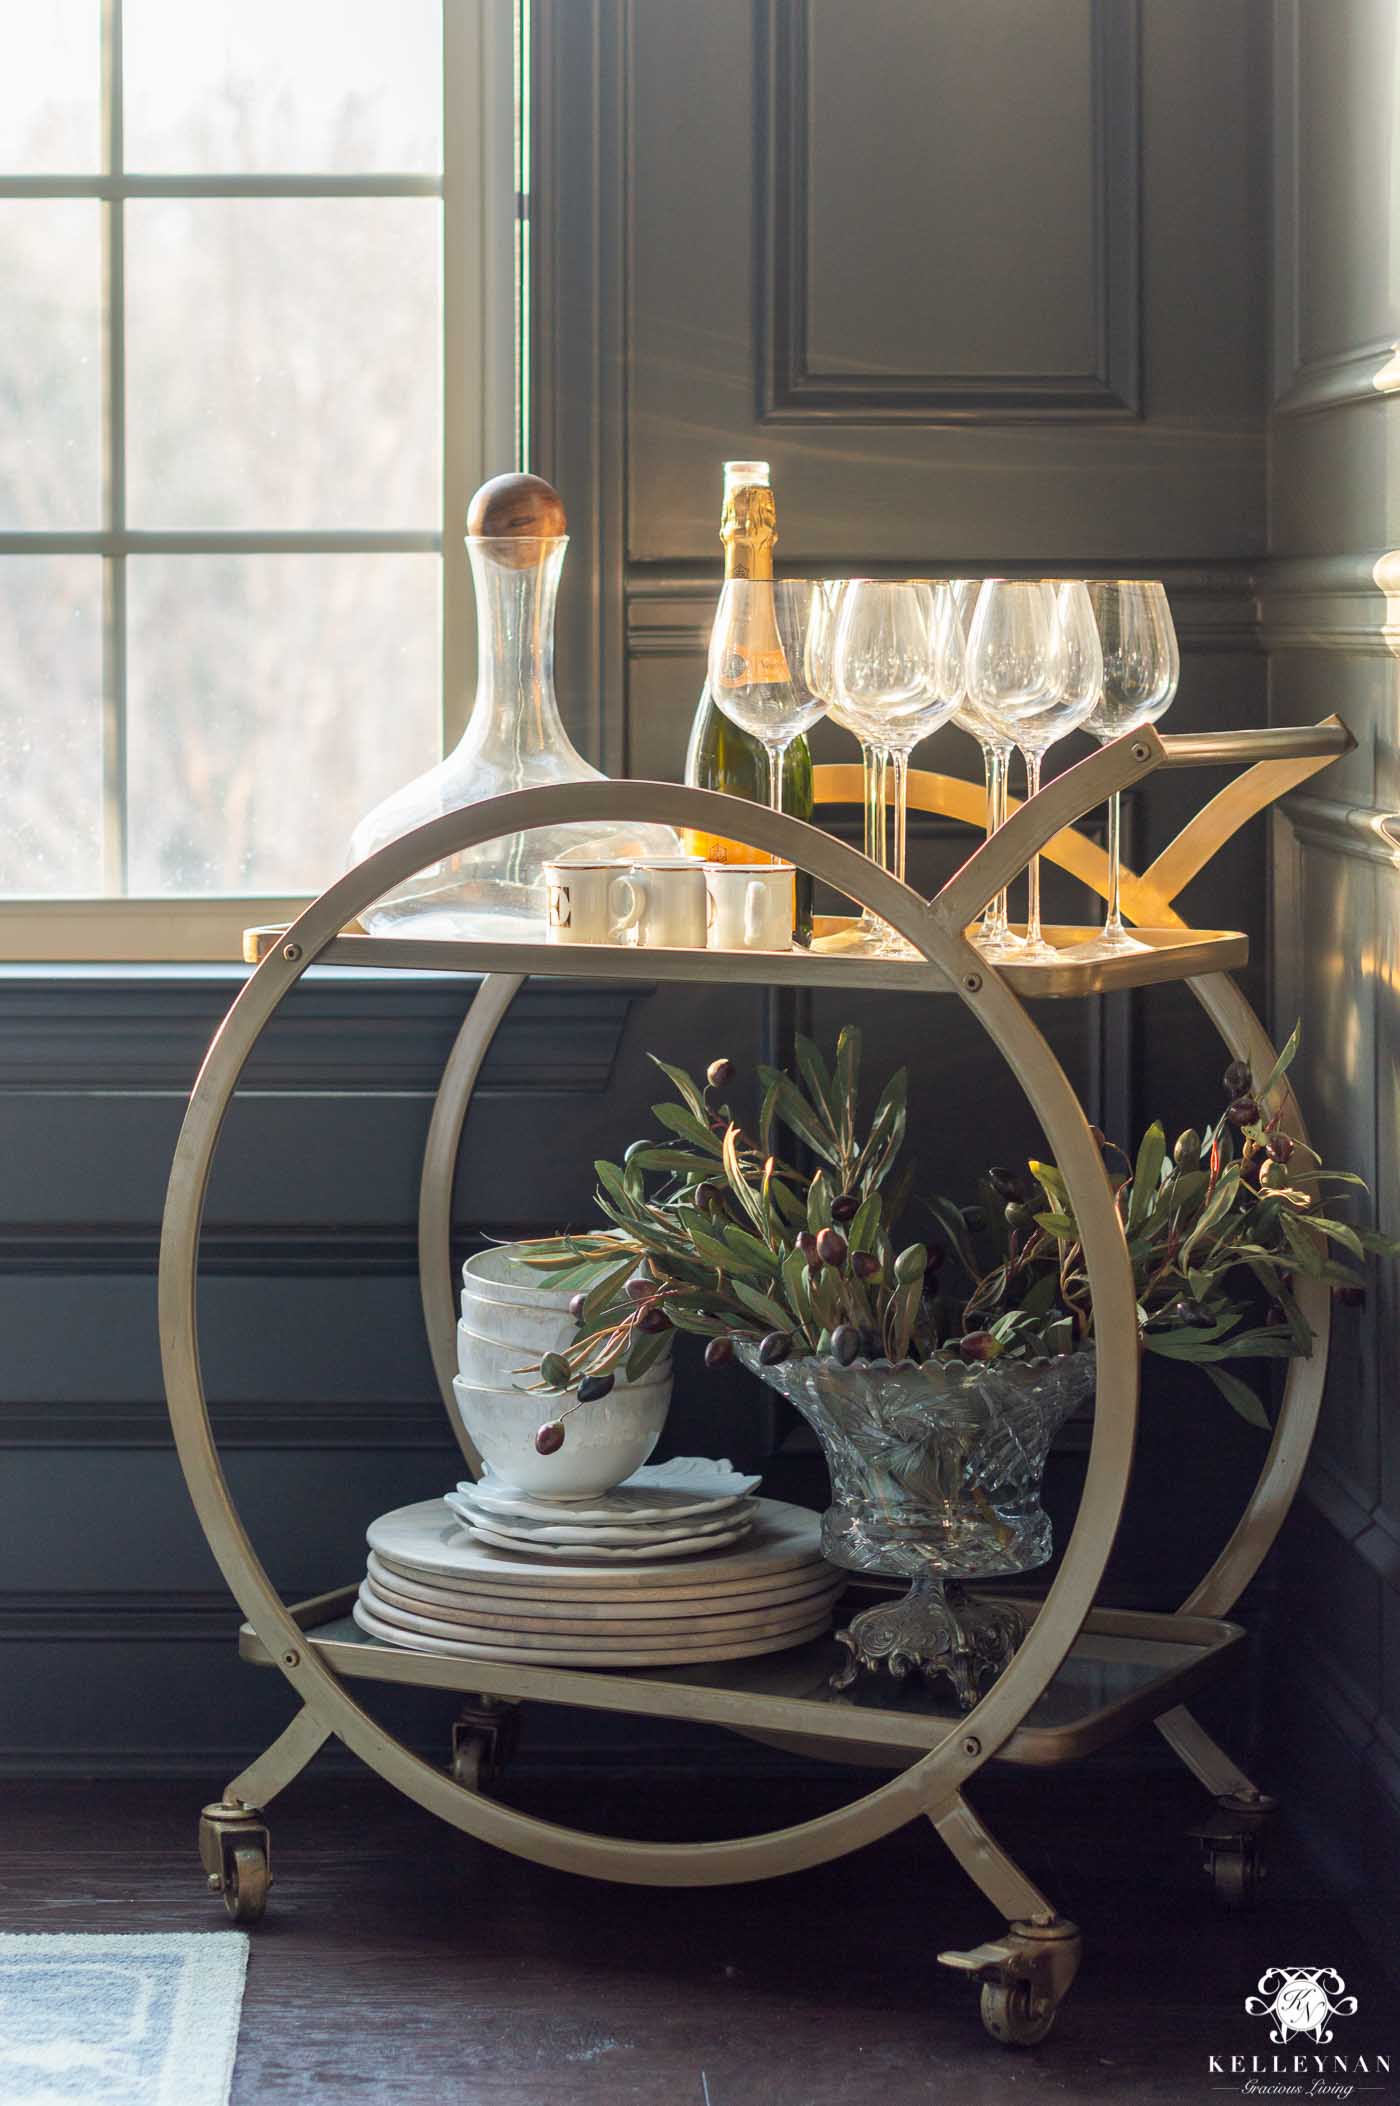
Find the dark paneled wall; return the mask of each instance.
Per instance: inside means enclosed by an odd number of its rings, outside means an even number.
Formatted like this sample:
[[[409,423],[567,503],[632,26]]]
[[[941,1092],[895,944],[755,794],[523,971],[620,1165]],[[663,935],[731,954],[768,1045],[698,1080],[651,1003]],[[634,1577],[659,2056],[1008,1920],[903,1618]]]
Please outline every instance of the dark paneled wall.
[[[1400,42],[1395,9],[1358,0],[1279,0],[1276,11],[1275,353],[1270,554],[1264,611],[1274,718],[1305,722],[1336,708],[1359,739],[1356,752],[1288,802],[1275,839],[1277,1020],[1303,1016],[1302,1092],[1325,1156],[1366,1173],[1383,1226],[1400,1227],[1400,949],[1400,715],[1394,597],[1400,539],[1396,357],[1400,312],[1393,258],[1400,214],[1394,91]],[[1329,1831],[1346,1845],[1354,1871],[1397,1889],[1400,1873],[1400,1388],[1395,1366],[1400,1304],[1396,1266],[1378,1264],[1365,1311],[1343,1311],[1306,1492],[1283,1544],[1288,1638],[1276,1661],[1275,1701],[1292,1759]]]
[[[719,462],[752,453],[772,459],[786,565],[885,571],[1142,571],[1168,579],[1185,652],[1177,728],[1260,722],[1266,706],[1254,591],[1264,532],[1265,9],[1253,0],[984,0],[910,7],[899,0],[536,0],[534,464],[564,491],[575,533],[560,606],[560,698],[581,745],[613,773],[679,774],[718,568]],[[287,1707],[280,1685],[234,1665],[225,1602],[161,1431],[153,1274],[162,1189],[184,1091],[236,973],[15,975],[0,984],[0,1298],[0,1426],[8,1522],[0,1539],[0,1764],[211,1769],[254,1746]],[[296,993],[230,1122],[213,1195],[204,1306],[208,1383],[246,1520],[278,1583],[310,1592],[356,1570],[365,1520],[389,1504],[437,1490],[454,1471],[418,1321],[412,1231],[430,1088],[470,990],[434,979],[350,982],[322,974]],[[458,1200],[462,1233],[551,1223],[586,1212],[593,1157],[632,1138],[652,1098],[645,1048],[697,1063],[719,1050],[750,1064],[775,1021],[753,997],[548,986],[530,990],[501,1037],[469,1135]],[[923,1175],[961,1190],[983,1159],[1037,1146],[1029,1115],[961,1012],[872,997],[859,1003],[872,1072],[911,1060]],[[1041,1021],[1096,1116],[1121,1131],[1153,1112],[1197,1124],[1220,1063],[1183,991],[1097,1008],[1046,1007]],[[1257,828],[1187,898],[1194,919],[1263,932],[1266,868]],[[692,1400],[679,1414],[678,1441],[760,1455],[781,1422],[737,1399],[711,1424]],[[1177,773],[1132,801],[1133,852],[1146,862],[1198,802],[1202,782]],[[1200,1503],[1210,1492],[1161,1441],[1141,1496]],[[913,876],[930,888],[964,851],[953,829],[917,828]],[[1123,1583],[1139,1597],[1171,1597],[1161,1532]],[[949,729],[919,755],[922,764],[974,774],[976,749]],[[828,1037],[854,1006],[822,996],[809,1022]],[[851,757],[837,733],[822,732],[820,757]],[[1067,917],[1087,910],[1069,887],[1051,899]]]

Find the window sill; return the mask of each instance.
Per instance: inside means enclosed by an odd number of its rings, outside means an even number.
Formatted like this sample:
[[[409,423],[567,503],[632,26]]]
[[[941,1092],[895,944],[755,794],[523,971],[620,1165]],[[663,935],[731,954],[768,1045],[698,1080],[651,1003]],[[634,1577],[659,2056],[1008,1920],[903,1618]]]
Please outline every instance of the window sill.
[[[294,920],[310,902],[308,897],[231,898],[225,896],[193,899],[151,898],[79,898],[35,901],[0,900],[0,961],[31,966],[78,964],[125,964],[146,966],[237,963],[242,958],[242,936],[245,926]]]

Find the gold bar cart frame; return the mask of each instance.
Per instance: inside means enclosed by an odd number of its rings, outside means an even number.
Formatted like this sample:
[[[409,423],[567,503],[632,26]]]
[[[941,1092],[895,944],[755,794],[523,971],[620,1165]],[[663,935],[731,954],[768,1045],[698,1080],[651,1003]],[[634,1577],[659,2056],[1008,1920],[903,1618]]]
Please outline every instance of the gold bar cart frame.
[[[264,1808],[333,1734],[384,1778],[439,1818],[480,1839],[562,1870],[639,1884],[707,1885],[765,1878],[832,1859],[924,1814],[1008,1926],[997,1941],[942,1959],[983,1983],[982,2018],[997,2039],[1020,2045],[1043,2037],[1079,1963],[1080,1936],[997,1845],[963,1796],[968,1782],[994,1754],[1025,1762],[1063,1760],[1148,1715],[1229,1816],[1210,1835],[1224,1892],[1251,1887],[1257,1826],[1270,1805],[1181,1704],[1181,1696],[1242,1634],[1224,1619],[1268,1552],[1298,1488],[1322,1397],[1331,1306],[1324,1284],[1299,1280],[1299,1299],[1316,1339],[1311,1357],[1290,1362],[1276,1426],[1256,1486],[1226,1546],[1175,1617],[1133,1618],[1094,1605],[1121,1518],[1135,1439],[1139,1356],[1131,1265],[1099,1149],[1071,1085],[1023,1002],[1185,978],[1232,1054],[1267,1072],[1274,1048],[1228,973],[1248,955],[1242,934],[1188,929],[1173,903],[1185,885],[1247,818],[1348,749],[1351,735],[1335,718],[1311,730],[1165,738],[1148,728],[1115,741],[1048,784],[927,901],[832,835],[747,802],[674,784],[606,781],[517,792],[432,820],[350,871],[285,928],[249,930],[244,950],[256,967],[219,1029],[196,1081],[174,1156],[163,1225],[159,1294],[161,1344],[171,1422],[187,1483],[206,1537],[245,1616],[244,1653],[279,1666],[304,1708],[201,1818],[205,1872],[239,1921],[260,1917],[269,1877]],[[840,1750],[855,1738],[819,1703],[642,1674],[512,1668],[381,1647],[331,1629],[348,1606],[345,1592],[291,1607],[280,1598],[241,1523],[214,1442],[199,1364],[196,1295],[201,1222],[221,1127],[251,1050],[288,991],[313,962],[484,973],[445,1067],[427,1138],[418,1219],[424,1322],[445,1401],[451,1407],[456,1311],[450,1259],[451,1195],[466,1112],[490,1042],[528,972],[900,989],[955,996],[975,1015],[1020,1082],[1067,1182],[1082,1234],[1099,1340],[1094,1421],[1080,1508],[1059,1569],[1013,1661],[965,1717],[923,1720],[897,1775],[839,1809],[791,1827],[714,1843],[648,1844],[564,1828],[506,1806],[416,1756],[355,1701],[346,1677],[411,1681],[471,1694],[471,1736],[489,1746],[504,1710],[522,1697],[708,1720],[782,1744]],[[664,822],[737,838],[791,860],[893,925],[921,954],[911,962],[828,953],[742,954],[383,939],[353,933],[360,911],[419,869],[500,835],[576,820]],[[1075,930],[1049,932],[1064,954],[1055,965],[992,967],[967,938],[968,925],[1039,849],[1104,895],[1107,859],[1075,827],[1087,811],[1164,765],[1249,764],[1139,877],[1124,873],[1123,907],[1148,949],[1099,962],[1074,957]],[[1085,1632],[1094,1642],[1159,1647],[1165,1665],[1148,1692],[1057,1739],[1026,1720]],[[971,783],[915,770],[911,804],[981,827],[984,793]],[[859,769],[817,769],[820,801],[858,800]],[[1305,1139],[1298,1106],[1285,1082],[1281,1102],[1288,1130]]]

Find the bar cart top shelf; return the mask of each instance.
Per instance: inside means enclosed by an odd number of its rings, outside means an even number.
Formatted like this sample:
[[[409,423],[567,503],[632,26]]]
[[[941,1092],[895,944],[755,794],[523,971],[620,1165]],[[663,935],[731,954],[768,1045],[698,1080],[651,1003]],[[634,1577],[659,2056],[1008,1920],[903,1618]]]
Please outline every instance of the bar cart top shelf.
[[[553,945],[543,942],[495,942],[371,936],[347,930],[319,954],[318,966],[669,981],[722,978],[729,984],[839,987],[941,994],[954,993],[945,975],[924,960],[864,956],[820,948],[848,925],[843,917],[818,917],[816,947],[782,953],[604,945]],[[1040,964],[1001,963],[996,967],[1010,987],[1023,998],[1080,997],[1236,969],[1248,961],[1248,937],[1235,931],[1135,927],[1133,935],[1148,948],[1120,956],[1092,956],[1093,927],[1047,926],[1045,935],[1063,954],[1057,962]],[[286,939],[289,925],[250,927],[244,934],[244,959],[254,966]]]
[[[1178,894],[1249,817],[1355,744],[1345,726],[1333,717],[1320,725],[1161,737],[1149,728],[1113,742],[1048,785],[1024,806],[1012,805],[1008,823],[978,850],[926,908],[944,935],[967,926],[1038,850],[1101,893],[1106,891],[1106,857],[1074,825],[1098,801],[1163,766],[1244,765],[1247,770],[1209,802],[1141,876],[1123,872],[1123,905],[1141,949],[1096,956],[1096,927],[1048,926],[1044,933],[1060,954],[1054,962],[997,961],[996,970],[1011,991],[1023,998],[1082,997],[1229,972],[1248,962],[1248,939],[1239,931],[1189,928],[1172,905]],[[842,946],[850,917],[818,917],[813,946],[782,952],[696,950],[368,935],[354,922],[317,950],[316,963],[334,967],[658,981],[724,980],[732,984],[883,989],[954,994],[947,973],[926,960],[864,956]],[[986,820],[984,792],[959,778],[913,771],[909,779],[910,806],[978,826]],[[647,804],[682,821],[701,794],[718,808],[735,801],[661,784],[572,785],[574,797],[603,812],[600,800]],[[289,923],[245,929],[243,958],[254,966],[283,947],[290,964],[302,959]],[[816,770],[817,801],[854,801],[861,795],[859,768],[825,767]],[[521,824],[517,808],[528,792],[479,806],[483,815],[499,806],[502,827]]]

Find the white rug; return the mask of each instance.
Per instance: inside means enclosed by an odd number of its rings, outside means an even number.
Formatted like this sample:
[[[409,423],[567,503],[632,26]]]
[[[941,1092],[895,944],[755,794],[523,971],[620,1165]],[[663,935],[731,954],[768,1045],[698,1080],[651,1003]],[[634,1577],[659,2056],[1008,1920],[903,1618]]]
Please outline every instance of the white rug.
[[[225,1931],[190,1934],[0,1934],[0,2099],[7,2106],[196,2106],[227,2106],[237,2042],[248,1947],[247,1934]]]

